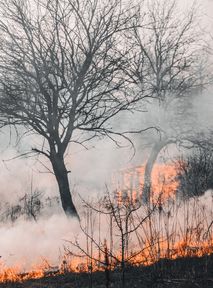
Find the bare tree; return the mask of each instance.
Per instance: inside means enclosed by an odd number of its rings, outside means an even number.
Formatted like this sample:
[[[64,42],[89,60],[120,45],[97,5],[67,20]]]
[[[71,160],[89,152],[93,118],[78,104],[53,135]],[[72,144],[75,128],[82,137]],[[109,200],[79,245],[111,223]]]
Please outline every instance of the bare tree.
[[[153,99],[150,105],[150,109],[156,109],[156,105],[161,113],[156,112],[158,116],[156,125],[161,131],[160,139],[153,139],[152,148],[146,164],[144,179],[143,198],[146,203],[150,199],[151,179],[151,175],[153,166],[160,152],[170,144],[179,144],[189,138],[193,125],[193,117],[190,110],[190,97],[199,92],[198,90],[204,85],[206,80],[204,76],[202,62],[206,61],[205,54],[201,52],[203,47],[196,20],[196,9],[193,5],[189,11],[181,15],[178,12],[177,1],[164,1],[154,0],[148,2],[147,12],[143,24],[135,28],[134,38],[130,38],[129,41],[135,43],[132,53],[132,58],[131,63],[129,63],[131,74],[129,75],[132,80],[132,84],[136,84],[138,90],[149,92]],[[203,56],[201,60],[201,53]]]
[[[0,53],[0,117],[2,126],[13,125],[19,125],[25,128],[27,133],[33,132],[41,137],[41,146],[32,147],[32,153],[43,155],[49,159],[58,184],[63,208],[67,215],[78,216],[70,191],[67,168],[64,160],[69,143],[77,143],[83,146],[94,137],[107,135],[109,138],[114,132],[108,121],[122,111],[130,109],[138,99],[139,95],[128,95],[125,88],[127,84],[127,76],[123,77],[123,67],[129,48],[122,35],[135,26],[137,18],[136,9],[128,4],[124,5],[121,0],[102,1],[98,0],[66,0],[62,1],[56,0],[9,0],[0,2],[1,10],[0,32],[1,36]]]
[[[78,238],[74,241],[67,241],[82,254],[77,254],[68,248],[66,248],[69,254],[81,257],[87,257],[91,263],[88,268],[89,272],[93,262],[104,266],[106,277],[106,288],[109,284],[109,274],[110,270],[119,269],[121,274],[121,286],[122,288],[126,287],[126,273],[127,267],[133,263],[137,256],[141,255],[153,245],[154,245],[156,240],[153,236],[153,240],[151,244],[147,246],[142,244],[138,235],[143,229],[143,225],[150,220],[151,215],[155,213],[158,202],[152,207],[143,206],[139,199],[133,199],[121,191],[123,195],[117,197],[119,191],[114,191],[114,193],[110,193],[107,187],[106,194],[98,205],[91,204],[82,200],[83,202],[90,211],[97,215],[97,213],[101,216],[102,221],[106,221],[108,219],[109,230],[110,234],[109,241],[110,245],[107,245],[107,241],[105,238],[96,240],[98,235],[94,231],[95,226],[91,228],[87,221],[86,228],[81,223],[80,227],[87,240],[86,243],[90,242],[91,247],[94,246],[93,249],[86,247],[85,249],[84,245],[80,244]],[[111,237],[113,237],[116,243],[119,244],[118,247],[111,246]],[[131,247],[133,240],[135,237],[138,245]],[[98,257],[100,253],[102,257]]]

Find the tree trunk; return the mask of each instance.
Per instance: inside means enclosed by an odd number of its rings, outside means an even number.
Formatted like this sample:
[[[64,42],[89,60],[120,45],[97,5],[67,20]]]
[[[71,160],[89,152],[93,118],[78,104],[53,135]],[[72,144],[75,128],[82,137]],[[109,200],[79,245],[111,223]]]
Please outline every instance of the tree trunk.
[[[152,175],[152,171],[156,160],[161,150],[167,145],[173,143],[175,143],[175,141],[170,139],[165,139],[167,140],[162,140],[154,144],[149,157],[146,164],[145,168],[144,177],[144,185],[142,193],[142,199],[143,203],[149,204],[150,202],[151,191],[152,181],[151,177]]]
[[[125,239],[122,231],[121,240],[121,274],[122,288],[125,288],[125,267],[126,269],[125,264]]]
[[[65,165],[63,157],[57,155],[53,157],[51,157],[51,161],[53,168],[54,173],[58,184],[61,201],[63,209],[65,213],[68,217],[77,217],[79,220],[79,216],[76,209],[72,199],[69,183],[68,176],[68,172]]]

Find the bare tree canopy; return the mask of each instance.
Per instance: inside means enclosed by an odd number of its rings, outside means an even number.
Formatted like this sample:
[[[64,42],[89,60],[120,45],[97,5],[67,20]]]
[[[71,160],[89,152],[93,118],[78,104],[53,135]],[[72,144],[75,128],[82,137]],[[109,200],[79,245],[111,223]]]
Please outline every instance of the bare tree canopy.
[[[121,0],[102,1],[98,0],[61,0],[7,0],[0,2],[1,15],[0,28],[0,118],[2,126],[9,125],[22,125],[29,131],[33,131],[44,139],[43,147],[33,147],[33,151],[48,157],[51,163],[59,188],[63,208],[67,215],[78,215],[72,200],[64,156],[70,142],[76,142],[82,144],[99,135],[108,135],[114,131],[108,125],[109,120],[121,111],[130,109],[135,102],[140,98],[139,94],[128,95],[126,91],[127,77],[123,75],[123,67],[129,49],[124,40],[124,34],[135,26],[137,19],[137,9],[128,4],[123,5]]]
[[[157,0],[147,1],[148,6],[135,6],[121,0],[102,1],[98,0],[28,0],[0,0],[0,41],[0,126],[20,125],[30,132],[36,133],[42,140],[43,144],[32,148],[32,152],[45,156],[50,160],[59,188],[63,208],[67,215],[78,215],[73,203],[70,191],[67,168],[65,164],[65,157],[69,143],[77,143],[83,146],[93,138],[99,136],[110,136],[115,132],[111,120],[123,111],[130,110],[137,106],[138,101],[147,97],[151,97],[159,102],[166,114],[171,102],[177,101],[177,108],[172,122],[178,123],[176,135],[163,131],[161,142],[153,145],[153,151],[147,164],[145,175],[145,186],[144,200],[149,198],[152,168],[159,152],[170,143],[175,143],[182,132],[182,111],[186,108],[183,99],[203,83],[200,57],[202,48],[201,42],[197,32],[194,7],[187,13],[178,18],[175,0],[170,2]]]
[[[141,89],[148,91],[156,98],[162,102],[169,98],[173,98],[179,96],[183,96],[193,88],[198,86],[202,79],[202,62],[200,57],[204,47],[204,42],[202,43],[200,31],[197,26],[198,22],[197,8],[193,6],[187,11],[181,13],[178,9],[177,0],[167,1],[152,0],[147,2],[147,7],[143,18],[140,18],[141,24],[134,27],[134,32],[130,39],[134,44],[134,49],[131,50],[134,61],[129,64],[132,66],[132,78],[135,83],[140,84]],[[207,59],[204,56],[203,62]]]

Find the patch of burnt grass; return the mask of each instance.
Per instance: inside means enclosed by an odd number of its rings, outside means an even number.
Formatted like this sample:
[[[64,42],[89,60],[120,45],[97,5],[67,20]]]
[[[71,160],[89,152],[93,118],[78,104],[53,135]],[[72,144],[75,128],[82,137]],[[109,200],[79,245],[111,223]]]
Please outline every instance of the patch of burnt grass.
[[[162,259],[153,265],[149,266],[142,266],[136,267],[130,266],[126,268],[125,275],[125,287],[130,288],[197,288],[195,287],[204,288],[213,288],[213,254],[211,255],[207,255],[199,258],[195,257],[181,258],[173,260],[166,259]],[[61,275],[52,275],[39,279],[31,280],[21,283],[5,283],[0,285],[3,288],[103,288],[107,287],[105,273],[103,272],[96,272],[92,274],[86,273],[68,273]],[[107,288],[117,288],[121,287],[121,274],[118,268],[116,271],[110,272],[110,284]]]

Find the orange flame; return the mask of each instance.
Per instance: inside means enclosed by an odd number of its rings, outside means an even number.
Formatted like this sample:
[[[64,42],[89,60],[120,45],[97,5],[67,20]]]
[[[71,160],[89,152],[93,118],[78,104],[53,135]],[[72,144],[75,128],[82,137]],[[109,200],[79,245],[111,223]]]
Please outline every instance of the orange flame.
[[[170,198],[174,198],[179,185],[177,178],[177,173],[175,164],[165,164],[155,164],[152,171],[151,180],[151,200],[153,204],[160,198],[161,203],[163,203]],[[137,167],[130,168],[127,170],[121,171],[119,177],[118,175],[114,176],[113,182],[117,189],[117,195],[118,202],[122,202],[125,197],[127,197],[133,202],[141,198],[144,185],[144,178],[145,166],[139,166]],[[117,181],[116,177],[120,179]]]

